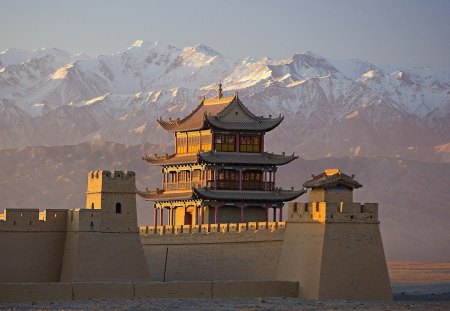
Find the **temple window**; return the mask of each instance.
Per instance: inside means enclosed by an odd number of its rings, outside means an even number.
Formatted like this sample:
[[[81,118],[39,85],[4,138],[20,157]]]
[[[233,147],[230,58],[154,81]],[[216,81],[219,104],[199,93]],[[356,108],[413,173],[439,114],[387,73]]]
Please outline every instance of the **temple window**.
[[[243,176],[242,188],[246,190],[264,190],[264,184],[262,181],[262,172],[260,171],[245,171],[247,172],[243,172]]]
[[[236,144],[235,135],[233,134],[215,134],[215,150],[217,151],[221,151],[232,152],[236,151]]]
[[[179,182],[184,182],[189,181],[189,172],[185,170],[178,172],[179,181],[178,179]]]
[[[260,152],[261,148],[260,149],[261,139],[259,135],[241,135],[240,138],[240,152]]]
[[[201,150],[203,151],[207,151],[211,150],[211,136],[212,138],[211,134],[205,134],[207,135],[202,134],[200,139],[201,143]]]
[[[232,170],[226,169],[228,170],[219,170],[217,173],[217,189],[229,189],[227,190],[235,189],[239,189],[238,175],[238,171]]]
[[[187,142],[187,138],[185,137],[177,137],[177,153],[180,154],[187,153],[187,146],[186,148]]]
[[[121,214],[122,210],[122,207],[120,202],[119,202],[117,203],[116,204],[116,214]]]
[[[188,153],[196,153],[199,151],[200,147],[200,136],[189,136],[188,139]]]
[[[237,176],[238,176],[237,172],[233,170],[220,170],[218,174],[218,180],[235,181],[237,180]]]

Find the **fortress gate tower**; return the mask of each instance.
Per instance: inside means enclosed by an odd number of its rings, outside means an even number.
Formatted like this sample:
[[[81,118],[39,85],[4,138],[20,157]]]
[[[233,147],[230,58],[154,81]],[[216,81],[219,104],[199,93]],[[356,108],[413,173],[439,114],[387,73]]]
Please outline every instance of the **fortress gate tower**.
[[[223,97],[220,83],[218,97],[211,99],[204,99],[186,118],[166,121],[159,119],[159,124],[166,130],[175,134],[175,151],[172,155],[158,156],[143,156],[144,161],[162,167],[162,187],[153,191],[137,192],[144,200],[154,201],[154,226],[163,225],[165,217],[168,225],[188,225],[258,221],[268,221],[269,213],[273,213],[273,218],[276,222],[277,209],[281,221],[283,203],[294,199],[303,194],[305,190],[284,190],[275,186],[277,166],[287,164],[298,157],[291,155],[267,153],[264,147],[264,134],[282,123],[283,117],[268,118],[255,115],[244,106],[237,94],[233,97]]]

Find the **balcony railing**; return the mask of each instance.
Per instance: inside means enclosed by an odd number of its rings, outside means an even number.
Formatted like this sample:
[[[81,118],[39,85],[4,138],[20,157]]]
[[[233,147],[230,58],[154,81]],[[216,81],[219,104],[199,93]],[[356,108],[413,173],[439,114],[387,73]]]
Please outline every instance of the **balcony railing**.
[[[253,181],[242,181],[242,190],[266,191],[274,191],[274,182],[266,182],[266,183],[258,181],[259,182]],[[206,184],[208,188],[215,190],[239,190],[239,181],[217,181],[216,183],[212,180],[208,180]]]
[[[187,181],[189,182],[174,182],[166,183],[165,189],[166,191],[177,190],[185,190],[190,189],[193,187],[202,187],[203,185],[201,181],[191,181],[193,182]]]

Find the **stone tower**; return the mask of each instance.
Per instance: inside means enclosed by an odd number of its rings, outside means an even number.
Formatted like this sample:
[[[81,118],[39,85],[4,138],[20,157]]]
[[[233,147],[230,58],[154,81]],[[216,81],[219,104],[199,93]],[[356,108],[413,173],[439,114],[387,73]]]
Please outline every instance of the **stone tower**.
[[[149,276],[137,225],[135,190],[135,172],[125,171],[89,171],[88,176],[88,183],[86,209],[80,209],[70,210],[67,217],[67,231],[61,277],[61,281],[71,282],[75,281],[84,282],[133,281],[148,280]]]
[[[391,300],[392,296],[386,262],[379,228],[378,213],[378,203],[368,203],[362,204],[353,202],[353,190],[363,186],[352,177],[342,173],[337,169],[328,169],[304,183],[304,187],[311,189],[308,203],[300,203],[296,202],[288,204],[288,216],[285,235],[276,278],[280,280],[299,281],[299,297],[313,299],[354,299]]]
[[[88,183],[86,203],[86,209],[100,210],[101,214],[101,230],[104,232],[123,232],[138,231],[137,224],[136,204],[135,173],[130,171],[112,171],[90,171],[88,175]]]

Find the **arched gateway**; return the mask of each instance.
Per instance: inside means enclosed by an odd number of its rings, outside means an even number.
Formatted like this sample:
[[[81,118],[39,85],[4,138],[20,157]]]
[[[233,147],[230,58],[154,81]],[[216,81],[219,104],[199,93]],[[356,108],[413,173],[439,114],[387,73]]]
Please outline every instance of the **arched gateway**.
[[[162,167],[162,188],[151,191],[138,191],[138,195],[146,200],[154,202],[154,225],[174,225],[264,221],[268,221],[270,216],[274,221],[281,221],[283,204],[302,195],[305,190],[284,190],[275,186],[277,167],[288,163],[297,158],[294,154],[290,155],[269,153],[264,150],[264,134],[276,127],[283,121],[283,116],[266,118],[256,116],[243,105],[237,94],[233,97],[223,97],[220,83],[218,97],[211,99],[203,99],[196,109],[183,119],[157,120],[161,126],[175,135],[175,154],[150,157],[146,153],[143,159],[149,163]]]

